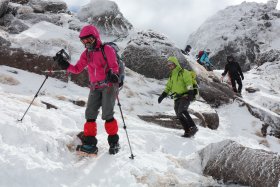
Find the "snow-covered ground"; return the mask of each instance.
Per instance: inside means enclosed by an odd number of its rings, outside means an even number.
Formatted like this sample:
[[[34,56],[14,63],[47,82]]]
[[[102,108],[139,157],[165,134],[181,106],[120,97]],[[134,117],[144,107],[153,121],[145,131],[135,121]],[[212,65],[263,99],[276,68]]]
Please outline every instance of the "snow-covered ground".
[[[196,152],[211,143],[231,139],[245,146],[276,152],[280,152],[279,140],[270,136],[263,138],[260,132],[262,122],[249,114],[246,107],[239,106],[238,102],[217,109],[220,119],[220,126],[216,131],[198,126],[199,130],[195,137],[187,139],[180,136],[184,131],[165,128],[140,120],[136,115],[171,114],[175,115],[173,109],[173,101],[166,99],[159,105],[156,100],[164,88],[165,82],[146,78],[127,69],[127,73],[125,85],[119,96],[133,152],[136,156],[133,161],[128,157],[131,155],[118,106],[115,107],[115,116],[119,123],[119,130],[121,149],[119,153],[113,156],[108,154],[107,135],[103,127],[104,123],[99,116],[97,120],[98,126],[98,141],[99,153],[97,158],[89,158],[79,159],[73,151],[69,150],[69,144],[78,143],[76,136],[83,128],[85,107],[77,106],[63,98],[86,101],[89,90],[78,86],[71,82],[65,83],[52,78],[48,78],[40,93],[21,123],[19,121],[45,78],[44,76],[31,73],[5,66],[0,66],[0,164],[1,168],[0,175],[0,186],[107,186],[210,186],[221,185],[211,177],[203,176],[200,161]],[[245,74],[244,87],[253,85],[259,88],[259,92],[252,94],[243,91],[244,99],[264,107],[268,100],[274,97],[274,101],[279,101],[279,76],[273,77],[273,72],[279,72],[279,64],[275,64],[274,68],[267,70],[266,64],[260,67],[263,71],[253,70]],[[41,101],[48,102],[58,107],[58,109],[47,109]],[[191,103],[193,108],[200,106],[199,103]],[[215,72],[220,75],[220,70]],[[274,91],[270,91],[272,86]]]

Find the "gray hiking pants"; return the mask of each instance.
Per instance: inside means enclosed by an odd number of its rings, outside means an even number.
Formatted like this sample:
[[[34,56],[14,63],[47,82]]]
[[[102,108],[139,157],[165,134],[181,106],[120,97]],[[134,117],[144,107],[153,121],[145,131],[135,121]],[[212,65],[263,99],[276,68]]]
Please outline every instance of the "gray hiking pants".
[[[190,104],[190,100],[186,97],[182,97],[182,98],[175,100],[174,110],[175,110],[176,115],[179,119],[185,131],[189,130],[190,127],[192,127],[196,126],[194,122],[188,112],[189,111],[187,111]]]
[[[117,87],[115,86],[110,86],[108,87],[101,88],[95,89],[90,91],[88,99],[87,106],[85,113],[85,117],[87,120],[90,119],[97,119],[100,107],[102,107],[102,119],[104,120],[108,120],[113,118],[114,112],[114,108],[116,97],[117,91]]]

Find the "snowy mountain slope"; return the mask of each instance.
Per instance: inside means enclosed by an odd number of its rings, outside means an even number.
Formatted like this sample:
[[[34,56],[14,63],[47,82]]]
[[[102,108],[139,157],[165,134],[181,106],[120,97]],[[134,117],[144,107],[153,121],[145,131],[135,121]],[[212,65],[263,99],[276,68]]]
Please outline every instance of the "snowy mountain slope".
[[[279,10],[276,10],[277,0],[270,0],[267,4],[251,2],[244,2],[239,5],[227,7],[226,9],[220,11],[216,14],[208,19],[200,26],[196,32],[192,33],[188,39],[187,43],[193,47],[194,53],[207,48],[211,49],[212,52],[210,56],[214,64],[219,67],[224,67],[226,56],[231,54],[235,56],[240,63],[244,70],[249,70],[256,64],[255,60],[257,59],[258,55],[272,49],[280,49],[279,36]]]
[[[200,127],[196,137],[189,139],[181,138],[182,130],[176,130],[163,128],[151,123],[144,122],[136,116],[140,114],[149,114],[162,113],[173,114],[173,102],[165,99],[161,105],[157,104],[157,93],[163,90],[163,82],[145,78],[131,71],[127,73],[126,85],[120,94],[120,99],[133,152],[136,156],[134,160],[129,159],[130,153],[125,133],[123,129],[119,110],[116,105],[116,117],[120,124],[120,142],[122,146],[120,153],[113,156],[108,154],[107,136],[103,126],[103,121],[99,118],[97,119],[98,127],[98,136],[100,153],[97,158],[91,158],[79,160],[74,153],[68,150],[67,145],[73,143],[75,135],[83,128],[85,108],[76,106],[69,102],[57,99],[57,96],[64,96],[69,98],[86,100],[89,89],[79,87],[70,82],[68,84],[49,78],[43,88],[41,93],[36,100],[25,117],[22,123],[18,122],[36,92],[44,79],[44,76],[29,73],[1,65],[0,72],[0,101],[1,105],[0,138],[0,164],[2,169],[0,173],[0,186],[98,186],[166,186],[170,185],[185,186],[202,186],[221,185],[211,178],[203,176],[198,156],[195,152],[214,142],[218,142],[225,139],[232,139],[245,146],[276,152],[280,152],[280,147],[277,139],[269,136],[266,139],[260,136],[261,122],[250,115],[246,107],[240,107],[237,102],[217,109],[222,123],[216,131]],[[58,106],[57,110],[53,109],[47,110],[40,101],[46,101]],[[11,80],[18,80],[18,85],[9,85],[10,82],[17,82]],[[19,74],[13,74],[15,70]],[[249,73],[246,78],[250,79]],[[195,102],[191,105],[195,107]]]

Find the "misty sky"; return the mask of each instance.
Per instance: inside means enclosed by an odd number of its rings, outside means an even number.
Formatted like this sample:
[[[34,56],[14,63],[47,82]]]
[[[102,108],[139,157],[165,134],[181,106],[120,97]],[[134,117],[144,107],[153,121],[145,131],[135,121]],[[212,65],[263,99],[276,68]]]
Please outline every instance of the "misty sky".
[[[116,2],[124,16],[128,19],[129,22],[133,24],[134,28],[142,30],[151,29],[156,31],[162,33],[167,36],[180,47],[183,48],[185,47],[188,36],[193,32],[210,16],[214,14],[218,11],[228,6],[233,5],[239,4],[245,0],[111,0]],[[64,0],[68,5],[69,8],[73,10],[88,3],[91,0]],[[259,2],[266,3],[268,0],[247,0],[247,2]],[[279,9],[279,4],[277,5],[278,9]]]

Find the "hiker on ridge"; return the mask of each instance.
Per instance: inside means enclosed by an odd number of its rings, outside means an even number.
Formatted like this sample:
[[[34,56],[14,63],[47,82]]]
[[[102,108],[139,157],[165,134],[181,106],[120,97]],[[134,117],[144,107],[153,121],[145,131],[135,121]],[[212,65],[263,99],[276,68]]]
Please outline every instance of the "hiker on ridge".
[[[178,59],[172,55],[168,60],[167,65],[171,72],[165,89],[158,99],[158,103],[161,103],[163,99],[167,97],[168,95],[173,97],[175,101],[175,105],[174,107],[176,115],[179,119],[183,127],[184,131],[183,137],[190,137],[194,135],[198,130],[194,122],[188,112],[188,108],[190,104],[194,99],[197,93],[197,84],[195,80],[195,73],[182,68],[179,63]]]
[[[209,58],[209,54],[211,53],[210,49],[205,49],[207,50],[199,51],[199,52],[197,56],[197,62],[201,65],[208,71],[212,71],[214,66],[213,65],[210,61]]]
[[[231,56],[227,56],[227,64],[225,66],[224,72],[222,74],[222,80],[228,72],[231,83],[233,91],[238,94],[241,95],[242,87],[242,83],[241,79],[244,80],[244,76],[240,67],[239,63],[235,61],[234,57],[230,55]],[[236,81],[238,85],[238,90],[236,87]]]

